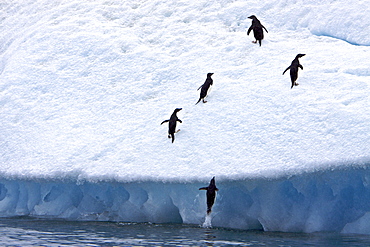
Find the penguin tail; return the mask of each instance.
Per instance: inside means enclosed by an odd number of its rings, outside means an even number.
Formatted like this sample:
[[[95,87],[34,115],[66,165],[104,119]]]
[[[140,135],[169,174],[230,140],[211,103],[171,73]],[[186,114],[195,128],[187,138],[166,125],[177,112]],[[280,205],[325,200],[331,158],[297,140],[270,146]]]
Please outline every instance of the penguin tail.
[[[198,101],[195,105],[199,103],[200,102],[202,98],[198,98],[200,99]]]
[[[174,134],[175,133],[172,133],[170,134],[172,139],[172,143],[173,143],[175,139]]]
[[[207,214],[208,216],[211,212],[211,209],[209,207],[207,210]]]

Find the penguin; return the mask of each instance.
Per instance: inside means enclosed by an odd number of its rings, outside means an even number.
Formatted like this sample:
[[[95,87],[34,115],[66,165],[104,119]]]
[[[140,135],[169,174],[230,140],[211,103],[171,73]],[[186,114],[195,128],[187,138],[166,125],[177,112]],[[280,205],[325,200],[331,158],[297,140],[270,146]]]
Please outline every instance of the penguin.
[[[307,54],[298,54],[292,62],[290,66],[283,72],[283,76],[288,69],[290,69],[290,74],[291,80],[292,86],[291,84],[291,89],[295,86],[299,85],[296,81],[298,77],[298,68],[301,68],[303,71],[303,66],[300,64],[298,59],[306,55]]]
[[[204,100],[204,99],[207,95],[211,85],[213,85],[213,79],[210,77],[215,73],[209,73],[207,74],[207,78],[204,83],[204,84],[200,86],[197,90],[201,89],[200,96],[200,97],[197,103],[195,104],[197,104],[203,99],[203,103],[204,103],[208,102]]]
[[[247,35],[249,35],[251,31],[252,30],[253,30],[256,41],[253,41],[253,43],[257,43],[258,40],[260,46],[261,46],[261,42],[264,37],[263,30],[264,28],[267,33],[268,33],[267,29],[263,26],[257,18],[256,16],[252,15],[251,16],[247,18],[252,19],[252,24],[249,28],[247,32]]]
[[[216,191],[218,191],[218,189],[215,184],[215,177],[213,177],[210,182],[209,186],[207,187],[203,187],[198,189],[201,190],[207,190],[206,194],[207,198],[207,214],[208,216],[211,212],[212,207],[214,203],[216,195]]]
[[[172,143],[173,143],[175,139],[174,134],[180,131],[180,129],[176,131],[176,125],[178,120],[181,124],[182,122],[177,116],[177,112],[178,112],[183,109],[181,108],[176,108],[172,114],[170,118],[171,119],[165,120],[161,123],[161,125],[166,122],[169,122],[168,138],[171,138],[172,136]]]

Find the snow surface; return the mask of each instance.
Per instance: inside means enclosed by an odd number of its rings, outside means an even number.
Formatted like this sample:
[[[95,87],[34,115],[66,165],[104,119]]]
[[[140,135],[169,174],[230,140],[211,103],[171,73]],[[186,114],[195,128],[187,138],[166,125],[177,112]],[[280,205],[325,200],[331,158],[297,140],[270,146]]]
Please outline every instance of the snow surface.
[[[25,180],[43,187],[39,179],[52,188],[52,180],[58,180],[59,191],[72,191],[64,187],[93,182],[129,184],[140,182],[149,183],[146,192],[153,186],[169,185],[173,195],[175,187],[196,189],[200,182],[207,184],[214,175],[219,182],[236,183],[239,190],[248,185],[250,180],[264,181],[275,189],[275,184],[269,182],[292,176],[310,176],[319,172],[334,171],[346,177],[344,170],[365,167],[365,176],[355,180],[367,189],[367,168],[370,158],[370,18],[370,9],[367,1],[350,2],[342,0],[298,1],[294,0],[242,1],[223,0],[175,1],[167,0],[137,1],[99,0],[90,2],[45,0],[31,1],[25,0],[0,2],[0,173],[6,185],[12,182],[20,186]],[[22,214],[10,207],[20,203],[28,204],[25,214],[60,216],[67,213],[62,210],[55,213],[54,208],[37,211],[27,199],[8,205],[12,195],[2,189],[3,215]],[[246,17],[255,14],[268,30],[261,47],[252,43],[253,35],[248,36],[246,32],[252,21]],[[167,126],[161,124],[178,106],[184,109],[177,115],[183,122],[173,144],[167,137]],[[298,86],[291,89],[289,76],[281,74],[298,53],[308,54],[299,60],[305,69],[299,71]],[[208,72],[213,72],[214,84],[207,103],[194,105],[199,97],[197,89],[204,81]],[[349,229],[370,229],[364,217],[369,218],[366,210],[340,221]],[[255,224],[268,230],[277,228],[268,226],[255,213]],[[298,231],[327,230],[331,227],[297,227]],[[180,213],[181,221],[193,223],[197,220],[187,220],[188,214]],[[189,192],[187,200],[193,201],[194,192]],[[292,221],[290,226],[279,230],[295,229]],[[268,199],[274,204],[284,201]],[[155,214],[142,219],[152,220]],[[27,196],[33,198],[33,190]],[[315,222],[315,214],[309,222]],[[46,197],[41,193],[38,200]],[[59,181],[73,181],[64,184]],[[174,211],[181,209],[176,205]]]

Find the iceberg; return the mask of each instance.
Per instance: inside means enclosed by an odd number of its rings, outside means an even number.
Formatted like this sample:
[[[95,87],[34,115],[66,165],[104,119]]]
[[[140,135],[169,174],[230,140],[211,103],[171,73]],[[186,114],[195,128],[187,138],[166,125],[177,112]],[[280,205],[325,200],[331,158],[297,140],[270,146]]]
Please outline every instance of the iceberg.
[[[343,0],[315,0],[308,3],[290,0],[268,0],[263,3],[255,0],[179,1],[163,0],[143,1],[99,0],[91,2],[72,0],[26,0],[21,2],[8,1],[0,4],[0,217],[24,216],[51,217],[73,220],[126,221],[163,223],[167,222],[270,231],[306,232],[327,231],[368,234],[369,226],[370,108],[370,30],[369,9],[364,2],[353,3]],[[206,185],[214,175],[219,190],[210,218],[206,218],[205,194],[197,190]],[[300,60],[305,70],[299,70],[298,86],[290,90],[290,79],[281,74],[299,52],[307,55]],[[253,37],[246,34],[251,22],[248,16],[254,14],[268,29],[261,47],[253,44]],[[183,108],[178,117],[182,120],[174,143],[168,140],[166,127],[160,125],[176,108]],[[213,73],[214,84],[205,104],[194,105],[200,96],[196,89],[204,82],[207,73]]]
[[[353,167],[349,166],[339,169],[331,169],[272,179],[260,178],[237,180],[224,179],[216,182],[219,189],[211,215],[206,215],[206,200],[205,193],[197,189],[205,184],[201,182],[186,183],[176,182],[157,182],[149,181],[137,183],[128,183],[109,181],[94,182],[46,180],[22,180],[0,179],[0,213],[2,217],[22,216],[45,217],[52,217],[70,220],[132,222],[175,223],[195,224],[210,227],[221,227],[254,230],[293,232],[310,232],[327,231],[350,233],[366,233],[370,226],[369,218],[370,208],[370,171],[369,162],[360,167]]]

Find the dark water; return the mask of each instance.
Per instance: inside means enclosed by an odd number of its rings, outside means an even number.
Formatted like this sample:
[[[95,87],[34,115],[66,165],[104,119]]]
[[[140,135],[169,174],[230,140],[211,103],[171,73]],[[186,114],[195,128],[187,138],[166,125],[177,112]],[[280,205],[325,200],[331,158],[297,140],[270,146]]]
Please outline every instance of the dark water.
[[[97,222],[77,222],[54,220],[45,220],[29,218],[8,218],[4,219],[0,219],[0,246],[65,246],[69,245],[76,246],[370,246],[370,237],[366,235],[346,235],[334,233],[300,234],[302,233],[285,233],[233,230],[221,228],[211,228],[209,229],[194,225],[174,224],[147,224],[125,223]]]

